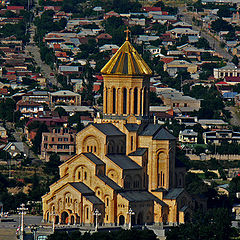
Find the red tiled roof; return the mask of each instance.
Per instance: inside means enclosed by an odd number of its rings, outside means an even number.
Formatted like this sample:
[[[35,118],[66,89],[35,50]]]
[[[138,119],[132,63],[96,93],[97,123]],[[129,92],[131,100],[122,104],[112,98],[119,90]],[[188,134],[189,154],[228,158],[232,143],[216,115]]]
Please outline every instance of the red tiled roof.
[[[103,33],[99,35],[95,38],[100,39],[112,39],[112,36],[110,34],[106,33]]]
[[[240,77],[228,77],[230,76],[224,78],[226,82],[240,82]]]
[[[152,11],[161,11],[161,7],[143,7],[142,9],[147,12]]]
[[[24,6],[7,6],[7,10],[24,10]]]
[[[17,103],[18,106],[43,106],[40,104],[35,102],[27,101],[19,100]]]
[[[221,81],[215,84],[216,85],[229,85],[227,82]]]
[[[169,58],[171,57],[167,58],[163,58],[159,60],[167,64],[168,63],[172,62],[173,60],[174,62],[174,58]]]

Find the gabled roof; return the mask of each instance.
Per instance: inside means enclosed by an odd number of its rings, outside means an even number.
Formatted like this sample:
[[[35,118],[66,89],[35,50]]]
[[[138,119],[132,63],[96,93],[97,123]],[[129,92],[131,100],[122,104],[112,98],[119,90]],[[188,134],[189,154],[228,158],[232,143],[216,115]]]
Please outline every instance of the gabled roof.
[[[177,199],[180,194],[184,191],[184,188],[172,188],[174,189],[170,189],[168,193],[165,195],[164,199]]]
[[[98,165],[104,165],[105,163],[92,153],[81,153],[95,164]]]
[[[110,123],[103,123],[99,124],[95,123],[90,124],[93,125],[95,127],[104,134],[110,136],[120,136],[118,135],[124,136],[125,134],[123,133],[116,127],[112,124]]]
[[[108,158],[122,169],[125,170],[141,169],[142,167],[140,166],[135,162],[127,156],[122,154],[110,154],[106,156],[108,157]]]
[[[78,191],[82,193],[83,195],[86,194],[94,194],[94,192],[87,186],[83,183],[81,182],[70,182],[72,183],[68,183]]]
[[[104,74],[109,74],[128,75],[135,75],[139,76],[148,75],[152,75],[152,71],[143,59],[128,40],[127,39],[124,43],[118,50],[115,54],[103,68],[102,67],[101,73]]]
[[[126,198],[128,201],[133,202],[152,201],[150,200],[155,201],[159,203],[163,206],[166,206],[166,204],[162,201],[149,192],[147,191],[127,191],[119,193],[122,197]]]
[[[137,148],[136,151],[130,153],[129,156],[143,156],[148,149],[146,148]]]
[[[127,129],[129,132],[135,132],[139,129],[140,125],[136,123],[128,123],[124,125]]]
[[[112,180],[108,177],[105,175],[97,175],[98,178],[102,180],[102,181],[113,189],[116,190],[121,190],[122,188]]]
[[[158,130],[158,133],[152,138],[155,140],[174,140],[176,139],[167,129],[163,128],[161,128],[159,132]]]
[[[89,195],[91,196],[88,195],[84,197],[92,203],[95,204],[104,204],[99,198],[94,195]]]
[[[147,125],[139,135],[144,136],[153,136],[161,127],[160,125],[151,123]]]

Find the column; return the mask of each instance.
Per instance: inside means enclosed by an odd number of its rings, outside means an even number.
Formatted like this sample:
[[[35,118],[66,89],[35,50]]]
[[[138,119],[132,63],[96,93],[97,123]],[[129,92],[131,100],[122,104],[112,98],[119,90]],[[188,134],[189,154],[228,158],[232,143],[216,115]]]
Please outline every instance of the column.
[[[131,94],[130,89],[126,89],[127,91],[127,114],[130,114],[131,110],[130,111],[131,101],[130,96]]]

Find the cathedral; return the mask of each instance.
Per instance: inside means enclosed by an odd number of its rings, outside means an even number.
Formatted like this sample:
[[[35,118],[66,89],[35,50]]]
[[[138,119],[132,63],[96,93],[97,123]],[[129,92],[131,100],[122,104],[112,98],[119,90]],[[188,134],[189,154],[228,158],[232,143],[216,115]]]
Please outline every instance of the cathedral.
[[[46,222],[52,222],[64,224],[80,224],[87,225],[94,224],[95,219],[94,212],[97,208],[100,213],[97,221],[103,225],[118,225],[137,224],[177,224],[186,222],[191,213],[191,199],[184,189],[185,167],[175,158],[176,144],[176,138],[166,129],[157,123],[149,115],[149,90],[151,70],[129,41],[127,36],[126,41],[104,67],[101,71],[104,79],[103,114],[98,114],[93,123],[89,125],[77,134],[76,141],[76,155],[59,166],[60,179],[50,186],[50,191],[42,197],[43,207],[43,217]],[[130,215],[129,209],[135,213]]]

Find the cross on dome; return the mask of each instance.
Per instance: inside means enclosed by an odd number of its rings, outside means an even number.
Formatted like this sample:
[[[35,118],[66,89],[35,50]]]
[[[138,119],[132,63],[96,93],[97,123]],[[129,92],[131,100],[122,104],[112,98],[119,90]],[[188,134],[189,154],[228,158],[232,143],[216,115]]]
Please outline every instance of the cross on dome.
[[[127,26],[127,30],[123,31],[126,33],[126,41],[129,41],[129,33],[131,32]]]

